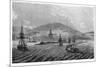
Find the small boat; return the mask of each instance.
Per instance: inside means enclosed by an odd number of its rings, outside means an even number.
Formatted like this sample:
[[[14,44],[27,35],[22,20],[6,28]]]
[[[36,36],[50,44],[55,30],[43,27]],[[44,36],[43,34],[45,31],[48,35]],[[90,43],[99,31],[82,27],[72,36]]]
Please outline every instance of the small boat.
[[[28,51],[28,48],[26,46],[18,45],[17,48],[18,50],[23,51]]]
[[[75,44],[71,44],[66,46],[66,51],[72,53],[82,53],[79,49],[75,47]]]

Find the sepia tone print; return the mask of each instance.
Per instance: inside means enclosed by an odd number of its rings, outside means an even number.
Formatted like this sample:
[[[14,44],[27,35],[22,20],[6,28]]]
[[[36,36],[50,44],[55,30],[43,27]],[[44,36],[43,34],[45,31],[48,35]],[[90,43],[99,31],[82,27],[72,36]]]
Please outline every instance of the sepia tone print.
[[[12,3],[12,25],[12,63],[24,63],[37,62],[56,61],[60,61],[69,60],[67,61],[73,60],[92,59],[94,59],[95,55],[94,54],[95,31],[94,27],[95,19],[95,7],[93,6],[78,5],[66,4],[57,4],[47,3],[21,2],[15,2],[17,1],[13,2]]]

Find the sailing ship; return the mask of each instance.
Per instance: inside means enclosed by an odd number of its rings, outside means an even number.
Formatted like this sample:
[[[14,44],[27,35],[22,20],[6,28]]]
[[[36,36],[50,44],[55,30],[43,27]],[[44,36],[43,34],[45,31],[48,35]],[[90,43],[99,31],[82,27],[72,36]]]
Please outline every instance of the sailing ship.
[[[28,51],[27,44],[26,46],[25,40],[25,36],[23,30],[23,26],[21,26],[21,30],[19,36],[19,43],[17,47],[18,50],[23,51]]]

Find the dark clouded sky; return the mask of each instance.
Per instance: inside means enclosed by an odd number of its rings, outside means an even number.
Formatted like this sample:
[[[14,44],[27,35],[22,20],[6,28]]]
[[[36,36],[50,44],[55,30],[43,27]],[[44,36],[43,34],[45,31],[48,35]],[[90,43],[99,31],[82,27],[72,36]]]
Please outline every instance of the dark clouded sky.
[[[20,25],[22,21],[25,26],[26,27],[33,28],[37,26],[49,23],[56,23],[54,22],[62,23],[69,26],[73,27],[82,32],[85,32],[92,31],[94,27],[93,26],[95,25],[93,25],[95,21],[95,7],[91,6],[85,6],[73,5],[65,4],[63,5],[59,4],[61,5],[57,4],[55,5],[43,3],[42,4],[38,3],[34,3],[20,2],[13,2],[12,5],[12,10],[13,24],[16,25]]]

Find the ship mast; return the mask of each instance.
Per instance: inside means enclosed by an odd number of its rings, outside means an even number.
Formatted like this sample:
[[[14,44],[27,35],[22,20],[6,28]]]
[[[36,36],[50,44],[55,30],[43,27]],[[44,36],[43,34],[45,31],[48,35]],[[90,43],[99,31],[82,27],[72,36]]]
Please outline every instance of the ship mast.
[[[49,38],[53,38],[53,34],[51,28],[49,31]]]
[[[61,34],[59,34],[59,38],[58,43],[59,41],[59,46],[63,46],[63,44]]]
[[[19,45],[22,45],[24,48],[26,45],[24,40],[25,38],[23,30],[23,26],[21,24],[21,30],[19,36]]]
[[[27,46],[24,39],[25,39],[25,35],[23,30],[23,26],[21,24],[21,28],[19,36],[19,45],[18,43],[17,49],[23,51],[27,51],[27,49],[28,51]]]

